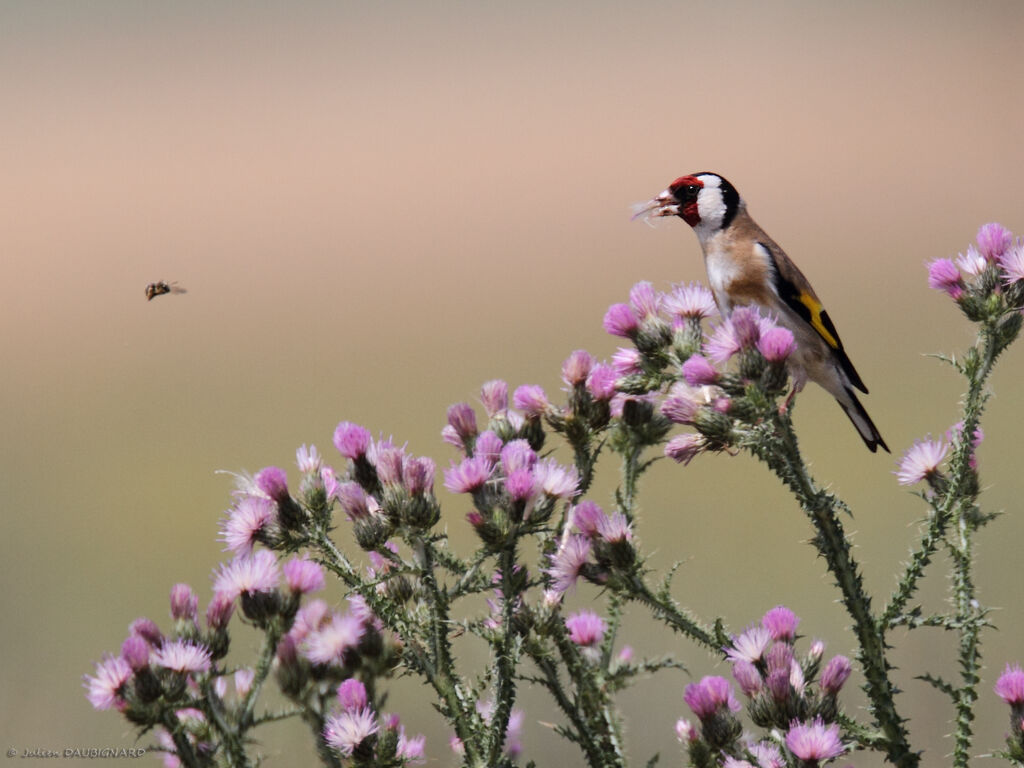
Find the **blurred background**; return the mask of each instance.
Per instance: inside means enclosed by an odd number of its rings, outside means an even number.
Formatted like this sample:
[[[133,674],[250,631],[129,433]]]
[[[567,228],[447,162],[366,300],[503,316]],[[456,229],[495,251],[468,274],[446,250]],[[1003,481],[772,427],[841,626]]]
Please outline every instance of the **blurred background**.
[[[618,344],[601,330],[603,312],[643,278],[659,287],[705,278],[696,237],[677,219],[653,229],[629,220],[630,204],[650,198],[683,172],[714,169],[735,182],[756,218],[814,282],[872,394],[864,402],[895,454],[870,455],[832,399],[813,386],[797,400],[796,425],[816,477],[850,502],[856,516],[846,523],[877,604],[884,604],[925,507],[894,480],[895,460],[915,438],[944,432],[958,417],[959,379],[928,353],[961,351],[974,330],[946,297],[927,288],[925,261],[965,250],[981,224],[993,220],[1024,233],[1022,6],[1018,2],[520,3],[423,2],[151,3],[68,0],[43,3],[0,2],[0,142],[4,162],[0,190],[0,497],[3,501],[0,708],[4,746],[20,750],[131,746],[135,735],[116,714],[91,710],[80,683],[104,651],[117,651],[131,620],[145,614],[169,629],[167,595],[173,583],[189,582],[207,602],[212,570],[225,556],[216,537],[232,483],[217,471],[293,465],[295,448],[313,442],[334,462],[331,434],[340,419],[354,420],[446,465],[452,453],[438,437],[450,402],[477,399],[481,382],[497,377],[558,391],[560,362],[577,347],[608,358]],[[686,468],[659,462],[646,477],[637,534],[656,571],[684,561],[675,583],[679,602],[738,631],[782,601],[803,617],[802,634],[827,640],[829,653],[853,653],[848,624],[799,508],[757,462],[724,456],[703,456]],[[975,752],[1001,747],[1009,713],[991,690],[1006,661],[1024,661],[1018,554],[1024,530],[1019,463],[1024,346],[1017,344],[996,370],[980,456],[985,509],[1007,512],[979,535],[978,592],[1001,631],[986,634]],[[924,630],[893,634],[902,707],[927,766],[948,763],[951,706],[915,675],[950,669],[956,638]],[[642,681],[622,697],[629,753],[638,765],[660,750],[664,766],[682,761],[673,730],[689,675],[677,672]],[[632,610],[622,640],[641,654],[672,653],[696,678],[728,669]],[[447,732],[416,680],[399,680],[388,707],[427,737],[431,765],[452,765]],[[540,722],[556,718],[542,694],[524,690],[526,758],[580,766],[581,757]],[[313,757],[300,726],[280,725],[263,734],[266,766],[309,764]],[[464,500],[448,496],[437,483],[455,546],[469,548]],[[144,287],[155,280],[178,281],[189,293],[145,301]],[[942,608],[947,582],[938,570],[923,593],[928,611]],[[615,466],[593,498],[610,504]],[[847,709],[862,716],[863,699],[848,685]],[[574,602],[599,608],[597,593],[583,587]],[[255,651],[256,635],[240,631],[235,648]]]

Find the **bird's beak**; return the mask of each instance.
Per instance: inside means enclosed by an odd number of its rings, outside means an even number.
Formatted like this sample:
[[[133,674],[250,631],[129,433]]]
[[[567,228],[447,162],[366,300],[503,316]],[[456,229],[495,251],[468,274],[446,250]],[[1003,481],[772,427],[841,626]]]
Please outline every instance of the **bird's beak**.
[[[679,203],[671,192],[667,188],[662,194],[646,202],[633,205],[633,214],[630,220],[635,220],[642,217],[646,220],[652,217],[660,217],[678,215],[679,211]]]

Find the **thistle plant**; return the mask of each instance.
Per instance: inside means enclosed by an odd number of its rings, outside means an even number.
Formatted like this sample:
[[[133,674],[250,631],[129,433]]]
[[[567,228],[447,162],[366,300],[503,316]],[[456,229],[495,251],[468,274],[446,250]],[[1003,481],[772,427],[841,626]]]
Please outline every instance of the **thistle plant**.
[[[954,766],[969,765],[980,676],[982,635],[992,625],[974,584],[974,534],[995,517],[981,508],[977,453],[989,378],[1000,355],[1019,335],[1024,304],[1024,242],[990,223],[964,255],[931,263],[928,282],[948,294],[978,330],[977,342],[960,355],[941,358],[966,380],[961,412],[940,438],[925,438],[908,448],[895,471],[898,484],[919,487],[926,514],[889,597],[877,610],[842,524],[849,507],[810,475],[793,428],[787,361],[796,348],[792,333],[753,309],[741,307],[719,320],[710,291],[694,283],[662,293],[643,281],[605,314],[604,329],[627,342],[604,363],[581,349],[570,354],[560,371],[564,389],[556,400],[538,386],[489,381],[480,389],[481,414],[468,403],[452,404],[440,433],[452,454],[440,480],[466,515],[443,513],[435,489],[437,464],[354,422],[338,423],[332,441],[338,457],[331,463],[314,447],[299,447],[295,486],[278,466],[241,476],[219,534],[233,558],[214,570],[212,597],[201,616],[197,594],[186,584],[171,589],[169,631],[144,618],[133,622],[118,654],[106,656],[86,680],[88,700],[98,709],[114,709],[156,743],[169,766],[249,766],[260,762],[254,732],[271,721],[292,720],[309,731],[324,766],[399,766],[424,762],[429,746],[386,709],[389,681],[399,674],[420,678],[452,733],[448,745],[429,744],[431,755],[467,766],[512,766],[521,763],[524,713],[517,698],[524,685],[545,690],[560,716],[553,730],[575,745],[590,767],[626,766],[630,756],[616,695],[628,686],[673,679],[658,672],[686,667],[675,657],[639,658],[619,638],[626,608],[645,610],[682,639],[686,663],[708,656],[729,663],[734,681],[706,676],[680,691],[692,714],[675,725],[689,766],[817,767],[860,749],[903,768],[922,763],[901,710],[889,656],[894,628],[938,627],[946,630],[959,655],[956,670],[914,670],[951,703]],[[820,640],[804,645],[798,616],[781,604],[739,632],[729,632],[725,617],[698,617],[673,597],[673,573],[655,574],[639,542],[638,481],[658,459],[720,461],[742,451],[756,457],[783,483],[810,524],[812,546],[824,562],[850,621],[855,657],[827,656]],[[994,690],[1012,709],[1003,759],[1024,766],[1024,672],[1009,663]],[[949,610],[927,614],[917,601],[921,579],[942,553],[949,565]],[[612,499],[591,498],[598,457],[615,455],[621,479]],[[840,693],[854,670],[862,677],[868,707],[860,718],[843,709]],[[454,551],[446,530],[464,524],[474,532],[478,546],[466,555]],[[487,663],[474,669],[458,656],[457,636],[487,648]],[[261,639],[254,660],[239,664],[237,636],[246,624]],[[349,592],[345,608],[314,597],[330,577]],[[591,608],[569,611],[565,595],[575,591],[595,597]]]

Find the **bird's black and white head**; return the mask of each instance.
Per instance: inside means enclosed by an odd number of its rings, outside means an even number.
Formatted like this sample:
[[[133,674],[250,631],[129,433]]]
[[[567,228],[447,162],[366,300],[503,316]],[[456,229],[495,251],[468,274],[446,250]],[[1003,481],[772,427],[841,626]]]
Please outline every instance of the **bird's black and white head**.
[[[691,225],[702,241],[729,226],[742,204],[740,196],[730,182],[715,173],[702,172],[680,177],[673,181],[665,191],[651,200],[638,206],[634,216],[678,216]]]

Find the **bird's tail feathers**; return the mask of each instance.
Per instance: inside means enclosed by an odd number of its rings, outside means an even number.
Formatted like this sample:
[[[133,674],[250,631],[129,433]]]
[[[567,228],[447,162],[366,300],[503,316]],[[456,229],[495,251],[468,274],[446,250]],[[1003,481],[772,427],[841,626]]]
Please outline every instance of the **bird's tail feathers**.
[[[867,446],[872,452],[876,452],[879,447],[890,453],[890,450],[871,419],[854,392],[849,386],[844,386],[845,398],[837,398],[837,401],[851,421]]]

